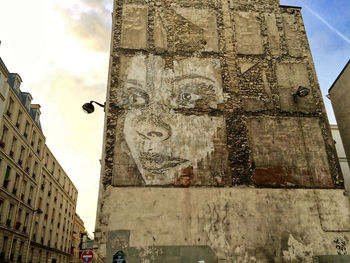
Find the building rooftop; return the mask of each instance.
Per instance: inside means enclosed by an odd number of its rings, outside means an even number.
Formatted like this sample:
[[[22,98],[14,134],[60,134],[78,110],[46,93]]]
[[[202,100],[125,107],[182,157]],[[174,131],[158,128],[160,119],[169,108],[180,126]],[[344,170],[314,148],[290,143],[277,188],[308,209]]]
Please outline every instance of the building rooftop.
[[[40,130],[42,130],[42,129],[39,117],[40,117],[40,105],[36,104],[34,104],[34,105],[30,103],[33,98],[32,97],[30,93],[21,91],[19,86],[22,81],[22,79],[18,73],[10,73],[10,72],[3,61],[0,56],[0,64],[4,69],[6,72],[8,76],[7,81],[10,86],[18,97],[21,102],[28,112],[31,117],[37,125]]]

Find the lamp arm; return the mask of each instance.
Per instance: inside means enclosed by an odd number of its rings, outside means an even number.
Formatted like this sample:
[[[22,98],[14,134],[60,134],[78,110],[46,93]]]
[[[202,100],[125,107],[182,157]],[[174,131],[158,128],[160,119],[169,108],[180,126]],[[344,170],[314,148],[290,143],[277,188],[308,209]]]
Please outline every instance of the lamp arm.
[[[98,105],[103,108],[105,107],[105,103],[103,104],[99,103],[95,101],[90,101],[91,104],[94,103]]]

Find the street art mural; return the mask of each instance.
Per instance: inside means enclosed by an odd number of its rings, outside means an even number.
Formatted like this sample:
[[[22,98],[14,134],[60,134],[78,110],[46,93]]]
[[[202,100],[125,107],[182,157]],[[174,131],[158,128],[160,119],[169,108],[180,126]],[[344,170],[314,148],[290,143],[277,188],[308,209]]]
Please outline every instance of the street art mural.
[[[117,161],[125,158],[116,158],[118,171],[130,168],[130,162],[134,162],[134,175],[129,173],[129,177],[125,179],[124,184],[131,184],[137,181],[142,184],[149,185],[168,185],[205,184],[215,180],[220,184],[222,174],[216,172],[208,166],[210,159],[215,158],[215,149],[226,144],[225,139],[225,121],[219,107],[224,103],[224,97],[221,80],[220,61],[216,59],[194,58],[180,58],[173,61],[171,66],[167,66],[165,61],[161,56],[137,54],[131,57],[122,57],[121,62],[121,82],[118,91],[118,105],[124,112],[120,119],[122,128],[118,129],[116,136],[124,147],[116,149],[116,154],[123,155],[129,160],[124,164]],[[220,162],[216,167],[218,171],[225,171],[227,156],[220,151]],[[117,185],[119,172],[115,171]],[[124,169],[119,169],[122,165]]]

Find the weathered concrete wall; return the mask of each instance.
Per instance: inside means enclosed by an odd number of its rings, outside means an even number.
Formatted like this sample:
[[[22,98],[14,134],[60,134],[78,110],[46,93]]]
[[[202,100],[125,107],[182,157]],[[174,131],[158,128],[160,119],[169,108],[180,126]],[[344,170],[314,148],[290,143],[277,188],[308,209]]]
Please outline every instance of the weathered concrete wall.
[[[336,81],[333,85],[329,92],[330,97],[337,122],[344,147],[348,162],[349,164],[350,158],[350,95],[349,91],[350,83],[350,62],[348,62],[343,71]]]
[[[200,262],[235,262],[239,263],[252,262],[312,262],[312,256],[343,254],[350,249],[350,219],[348,199],[341,190],[281,189],[227,188],[149,188],[145,192],[144,188],[116,188],[109,186],[106,191],[104,203],[105,215],[101,231],[108,227],[108,236],[102,237],[100,249],[107,252],[106,262],[111,262],[112,255],[122,249],[127,255],[127,262]],[[185,255],[178,253],[165,260],[166,256],[178,251],[186,247]],[[186,257],[194,260],[186,261]]]
[[[271,190],[271,188],[307,188],[316,189],[343,188],[343,181],[316,76],[299,8],[279,6],[279,0],[173,0],[116,0],[114,7],[110,68],[106,112],[104,147],[95,240],[99,247],[98,252],[109,262],[113,253],[122,250],[129,255],[128,262],[248,262],[306,262],[318,253],[335,254],[336,250],[333,241],[336,237],[347,239],[348,224],[338,205],[348,209],[341,190]],[[310,94],[294,101],[293,96],[300,85],[309,88]],[[333,215],[338,229],[331,224]]]

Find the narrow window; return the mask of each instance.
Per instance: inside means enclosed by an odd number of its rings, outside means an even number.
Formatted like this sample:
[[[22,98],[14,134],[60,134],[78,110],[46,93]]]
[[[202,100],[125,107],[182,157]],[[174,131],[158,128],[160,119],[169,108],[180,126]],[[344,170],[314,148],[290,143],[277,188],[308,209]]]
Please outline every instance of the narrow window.
[[[16,123],[16,127],[19,128],[20,126],[20,125],[22,118],[22,112],[19,110],[17,117]]]
[[[9,183],[10,179],[9,179],[11,171],[11,167],[9,166],[7,166],[6,170],[5,177],[3,185],[6,189],[7,188]]]
[[[9,154],[10,156],[10,157],[14,158],[14,151],[16,147],[17,143],[17,139],[15,136],[12,138],[12,142]]]
[[[12,99],[13,98],[10,98],[6,114],[8,117],[11,117],[12,111],[13,106],[14,102]]]
[[[36,137],[36,133],[34,130],[32,136],[31,141],[31,145],[33,148],[35,143]]]
[[[30,122],[26,121],[25,126],[24,133],[24,137],[27,138],[28,137],[29,123]]]
[[[18,163],[21,167],[22,166],[24,154],[25,153],[25,149],[22,145],[21,147],[20,155],[19,158]]]
[[[8,129],[4,124],[0,138],[0,147],[3,148],[5,147],[5,142],[7,135]]]

